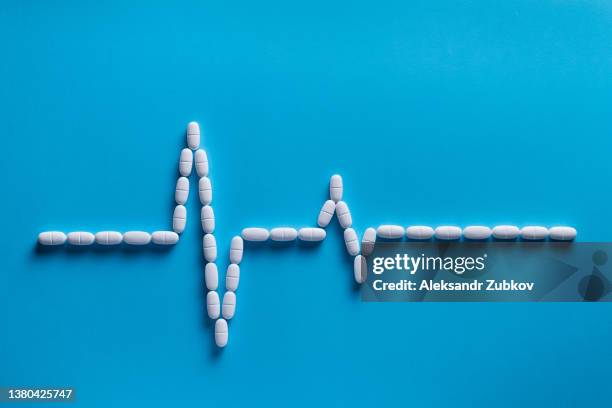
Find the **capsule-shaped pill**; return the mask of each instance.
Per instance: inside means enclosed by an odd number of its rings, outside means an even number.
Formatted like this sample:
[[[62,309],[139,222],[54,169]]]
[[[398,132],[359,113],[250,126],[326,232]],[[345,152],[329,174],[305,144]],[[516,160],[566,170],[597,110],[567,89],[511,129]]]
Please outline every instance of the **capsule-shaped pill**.
[[[198,122],[189,122],[187,129],[187,143],[189,148],[193,150],[199,149],[200,141],[200,128]]]
[[[330,182],[330,199],[336,203],[342,200],[343,192],[343,181],[341,176],[336,174],[331,177]]]
[[[382,225],[378,227],[377,232],[378,237],[389,239],[399,239],[403,238],[404,234],[404,227],[397,225]]]
[[[243,240],[240,236],[236,236],[232,238],[230,246],[230,255],[229,255],[231,263],[238,264],[242,261],[244,248],[244,244]]]
[[[294,241],[297,237],[298,233],[296,229],[287,227],[281,227],[277,228],[273,228],[270,232],[270,238],[274,241]]]
[[[492,234],[495,239],[502,240],[512,240],[517,238],[520,234],[520,230],[517,226],[507,225],[502,225],[498,226],[495,226],[492,231]]]
[[[348,227],[344,232],[344,237],[346,248],[348,252],[351,256],[355,256],[359,253],[360,247],[357,235],[354,229]]]
[[[182,205],[177,205],[174,210],[173,215],[173,231],[180,234],[184,231],[186,224],[187,218],[187,214],[186,207]]]
[[[367,278],[367,263],[366,258],[362,255],[357,255],[354,259],[354,278],[357,283],[360,284],[365,282]]]
[[[42,232],[38,235],[38,242],[42,245],[49,246],[62,245],[66,242],[67,238],[66,234],[62,232],[58,231],[48,231]]]
[[[233,263],[228,266],[226,276],[226,289],[229,291],[235,292],[238,288],[240,276],[240,267],[236,264]]]
[[[203,238],[203,249],[204,257],[207,262],[215,262],[217,257],[217,246],[215,237],[211,234],[205,234]]]
[[[235,313],[236,305],[236,296],[234,292],[229,291],[224,294],[223,298],[222,311],[222,315],[224,319],[229,320],[233,318]]]
[[[369,256],[373,251],[375,246],[377,233],[375,229],[370,227],[366,229],[363,235],[361,245],[361,253],[365,256]]]
[[[180,155],[179,164],[179,172],[181,176],[188,177],[191,173],[193,165],[193,152],[189,149],[186,148],[181,151]]]
[[[202,149],[198,149],[195,153],[195,164],[196,172],[199,177],[207,177],[209,172],[209,166],[208,159],[206,151]]]
[[[328,226],[335,212],[336,205],[333,200],[327,200],[323,205],[321,209],[319,214],[317,223],[319,227],[324,228]]]
[[[149,244],[151,240],[151,236],[149,233],[142,231],[128,231],[123,234],[123,240],[126,244],[131,245],[145,245]]]
[[[212,188],[210,179],[207,177],[203,177],[199,179],[199,196],[201,204],[205,206],[210,204],[212,201]]]
[[[226,346],[228,342],[229,333],[228,330],[228,325],[225,319],[218,319],[215,323],[215,342],[218,347],[222,348]]]
[[[77,231],[75,232],[71,232],[67,234],[67,239],[69,244],[77,246],[85,246],[92,245],[95,240],[95,236],[89,232]]]
[[[178,205],[183,205],[187,202],[189,194],[189,180],[185,177],[179,177],[176,184],[175,195],[175,200]]]
[[[571,227],[565,226],[556,226],[549,229],[550,237],[552,240],[563,241],[571,241],[575,239],[577,234],[576,229]]]
[[[152,243],[159,245],[172,245],[176,244],[179,240],[178,234],[172,231],[156,231],[152,233]]]
[[[217,319],[220,314],[220,301],[218,293],[215,291],[209,291],[206,298],[207,312],[210,319]]]
[[[120,244],[123,240],[123,236],[120,232],[114,231],[100,231],[95,234],[95,242],[100,245],[116,245]]]
[[[346,229],[352,227],[352,219],[350,211],[346,202],[341,201],[336,204],[336,214],[338,218],[340,224],[342,228]]]
[[[414,240],[427,240],[431,239],[434,235],[434,228],[427,226],[410,226],[406,228],[406,234],[407,238]]]
[[[215,263],[210,262],[205,265],[205,281],[206,287],[209,291],[213,291],[217,290],[218,286],[218,269]]]
[[[542,240],[546,239],[549,233],[548,229],[544,227],[540,226],[526,226],[521,229],[521,238],[525,240]]]
[[[490,228],[485,226],[468,226],[463,229],[463,235],[465,239],[472,240],[488,240],[491,236],[492,232]]]
[[[215,218],[213,208],[207,205],[201,208],[201,222],[202,230],[206,233],[213,233],[215,229]]]
[[[242,230],[241,235],[244,240],[249,241],[254,241],[259,242],[268,240],[270,234],[267,229],[261,228],[252,227],[250,228],[246,228]]]
[[[461,232],[462,232],[461,228],[454,226],[440,226],[435,229],[435,235],[436,239],[441,240],[459,240],[461,237]]]
[[[298,236],[300,240],[310,242],[322,241],[326,236],[326,230],[319,228],[301,228],[298,232]]]

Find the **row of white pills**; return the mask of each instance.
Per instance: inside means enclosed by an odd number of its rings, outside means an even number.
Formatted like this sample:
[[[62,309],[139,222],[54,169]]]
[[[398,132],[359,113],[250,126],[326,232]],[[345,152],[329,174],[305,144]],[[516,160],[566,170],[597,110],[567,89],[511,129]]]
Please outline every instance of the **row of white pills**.
[[[468,240],[486,240],[492,237],[498,240],[511,240],[519,238],[526,240],[543,240],[547,238],[557,241],[570,241],[576,238],[577,232],[574,228],[566,226],[559,226],[548,228],[540,226],[527,226],[520,229],[516,226],[506,225],[497,226],[491,229],[485,226],[469,226],[462,229],[456,226],[441,226],[434,228],[427,226],[412,226],[405,228],[398,225],[381,225],[376,229],[376,234],[379,238],[390,239],[401,239],[405,236],[410,239],[415,240],[427,240],[434,238],[441,240],[459,240],[462,236]]]
[[[245,241],[258,242],[268,241],[268,239],[279,242],[295,241],[297,239],[304,241],[312,242],[323,241],[326,237],[326,231],[321,228],[305,227],[298,230],[290,227],[280,227],[269,230],[268,229],[256,227],[242,229],[241,236]]]
[[[117,245],[124,243],[130,245],[146,245],[152,243],[159,245],[175,245],[179,240],[179,236],[173,231],[156,231],[152,233],[141,231],[128,231],[124,233],[116,231],[101,231],[94,234],[90,232],[80,231],[70,232],[66,234],[60,231],[47,231],[39,234],[38,241],[41,245],[48,246],[53,246],[62,245],[66,243],[76,246],[87,246],[97,244],[106,246]]]

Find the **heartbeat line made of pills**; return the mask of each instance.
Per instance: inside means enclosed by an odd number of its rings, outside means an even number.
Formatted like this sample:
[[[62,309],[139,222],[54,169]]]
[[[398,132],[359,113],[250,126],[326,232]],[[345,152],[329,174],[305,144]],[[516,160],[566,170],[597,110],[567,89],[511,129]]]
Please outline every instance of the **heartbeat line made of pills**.
[[[100,231],[95,233],[83,231],[64,232],[60,231],[45,231],[38,234],[38,244],[45,246],[62,246],[66,244],[76,246],[87,246],[92,245],[115,246],[176,245],[187,223],[186,205],[190,191],[189,177],[194,167],[198,178],[198,193],[201,206],[200,220],[203,233],[202,244],[205,262],[206,307],[209,318],[215,321],[214,336],[216,345],[221,348],[227,345],[229,337],[228,321],[236,315],[236,294],[240,278],[240,267],[244,250],[244,241],[297,241],[320,242],[326,238],[326,229],[335,215],[344,231],[344,239],[347,251],[354,259],[353,273],[355,281],[359,284],[365,283],[367,276],[367,257],[373,252],[377,237],[389,240],[400,240],[404,238],[421,241],[434,239],[445,241],[469,240],[484,241],[492,238],[496,240],[517,240],[542,241],[548,239],[559,241],[573,241],[577,235],[576,229],[566,226],[557,226],[550,228],[542,226],[525,226],[521,228],[511,225],[501,225],[490,228],[486,226],[468,226],[464,228],[446,225],[437,227],[423,226],[380,225],[376,228],[370,227],[365,230],[360,241],[353,227],[352,216],[348,205],[343,199],[343,181],[340,175],[331,176],[329,187],[330,199],[324,202],[319,212],[316,227],[293,228],[288,226],[269,229],[257,227],[244,228],[240,234],[231,239],[229,257],[230,262],[225,275],[225,292],[221,301],[218,293],[219,275],[217,265],[217,245],[215,237],[215,216],[212,205],[213,191],[209,173],[208,155],[200,146],[200,128],[198,122],[190,122],[186,128],[187,148],[181,149],[178,166],[179,175],[175,190],[175,206],[172,218],[172,229],[151,232],[141,231]]]

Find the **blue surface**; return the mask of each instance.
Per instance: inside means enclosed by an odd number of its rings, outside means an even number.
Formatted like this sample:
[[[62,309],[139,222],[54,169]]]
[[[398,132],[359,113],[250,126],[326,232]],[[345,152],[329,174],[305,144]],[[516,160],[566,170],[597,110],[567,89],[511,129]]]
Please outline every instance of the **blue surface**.
[[[212,328],[206,319],[197,196],[191,195],[188,227],[178,246],[168,251],[84,250],[37,252],[34,239],[40,230],[169,229],[177,163],[187,121],[200,120],[211,163],[222,272],[225,268],[230,238],[246,226],[312,225],[326,194],[330,174],[342,173],[357,231],[386,222],[407,224],[531,223],[576,225],[580,241],[610,241],[612,160],[612,6],[606,1],[314,2],[175,2],[172,8],[149,2],[56,2],[4,0],[0,9],[0,131],[4,153],[0,165],[3,189],[0,288],[0,386],[74,386],[80,407],[168,406],[175,400],[186,406],[410,406],[488,407],[609,405],[608,389],[612,334],[612,304],[362,304],[352,282],[352,262],[344,253],[340,227],[334,222],[323,246],[246,249],[236,315],[230,326],[230,345],[220,353],[215,352]]]

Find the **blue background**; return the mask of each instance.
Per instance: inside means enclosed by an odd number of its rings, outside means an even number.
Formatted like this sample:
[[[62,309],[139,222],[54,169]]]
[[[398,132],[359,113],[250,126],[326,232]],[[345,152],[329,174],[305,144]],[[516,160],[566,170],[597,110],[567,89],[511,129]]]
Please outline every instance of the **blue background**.
[[[192,194],[188,207],[190,220],[179,245],[170,250],[60,250],[41,253],[35,246],[40,230],[170,229],[177,161],[187,121],[200,120],[211,167],[223,278],[229,240],[245,226],[313,225],[326,194],[330,174],[342,173],[357,232],[382,223],[419,224],[568,224],[578,227],[580,241],[610,241],[612,122],[612,6],[607,1],[476,1],[230,2],[177,1],[171,6],[149,2],[3,1],[0,7],[0,132],[4,154],[0,163],[3,190],[0,287],[0,386],[76,386],[79,406],[169,406],[174,400],[185,406],[407,406],[608,406],[612,332],[612,304],[369,304],[360,302],[336,220],[323,244],[310,249],[299,246],[247,248],[243,263],[236,318],[230,324],[230,345],[220,353],[215,350],[212,327],[206,318],[197,195]]]

